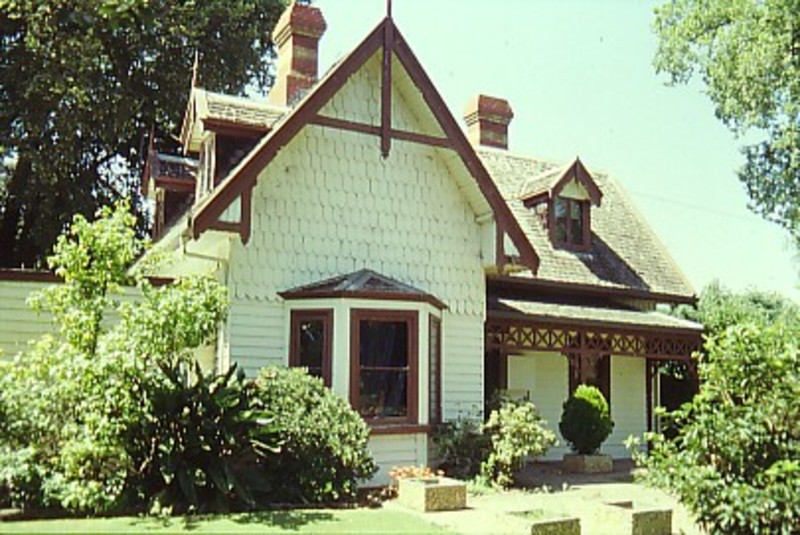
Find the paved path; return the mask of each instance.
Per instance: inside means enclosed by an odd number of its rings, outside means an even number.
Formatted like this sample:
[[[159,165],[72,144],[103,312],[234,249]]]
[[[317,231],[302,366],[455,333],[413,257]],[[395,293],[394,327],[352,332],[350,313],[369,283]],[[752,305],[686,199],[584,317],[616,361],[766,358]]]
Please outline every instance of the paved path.
[[[643,506],[660,508],[667,507],[673,509],[672,534],[702,535],[687,512],[676,500],[663,492],[634,483],[629,466],[615,466],[615,472],[611,474],[587,476],[562,475],[556,465],[535,465],[527,467],[520,475],[519,483],[528,486],[530,490],[514,490],[477,496],[468,496],[468,509],[462,511],[421,513],[416,513],[431,523],[462,534],[530,534],[527,524],[512,514],[521,511],[541,510],[565,516],[578,516],[581,520],[581,534],[586,535],[617,535],[621,527],[609,524],[608,520],[598,513],[606,502],[632,501],[638,507]],[[393,502],[387,502],[386,507],[402,507]]]

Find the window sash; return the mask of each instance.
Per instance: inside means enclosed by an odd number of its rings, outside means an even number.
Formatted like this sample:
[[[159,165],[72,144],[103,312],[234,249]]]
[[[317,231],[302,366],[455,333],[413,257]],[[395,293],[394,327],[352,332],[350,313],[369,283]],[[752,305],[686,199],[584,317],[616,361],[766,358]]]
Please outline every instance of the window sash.
[[[580,250],[586,250],[589,246],[589,211],[588,202],[562,197],[555,197],[552,208],[551,229],[551,239],[554,245],[562,247]]]
[[[351,313],[351,378],[350,393],[351,405],[371,424],[392,423],[417,423],[418,417],[417,403],[418,389],[418,311],[395,311],[364,309],[353,309]],[[405,325],[406,340],[405,345],[406,350],[405,361],[402,366],[396,366],[377,364],[362,365],[361,344],[362,322],[376,322],[401,323]],[[404,378],[401,385],[395,385],[398,389],[388,387],[378,392],[367,392],[363,390],[365,383],[375,379],[375,374],[382,374],[386,377],[395,376]],[[399,401],[396,397],[399,391],[403,394]],[[391,397],[391,403],[387,403],[387,397]]]
[[[290,340],[289,363],[290,367],[305,367],[310,374],[321,378],[326,386],[330,387],[332,383],[332,339],[333,309],[321,309],[319,310],[295,310],[291,311],[290,332]],[[320,322],[322,326],[322,341],[320,349],[319,364],[315,363],[311,366],[307,361],[303,363],[303,337],[302,326],[310,322]]]
[[[428,401],[429,407],[429,423],[434,424],[442,422],[442,388],[441,365],[441,320],[434,316],[429,316],[429,397]]]

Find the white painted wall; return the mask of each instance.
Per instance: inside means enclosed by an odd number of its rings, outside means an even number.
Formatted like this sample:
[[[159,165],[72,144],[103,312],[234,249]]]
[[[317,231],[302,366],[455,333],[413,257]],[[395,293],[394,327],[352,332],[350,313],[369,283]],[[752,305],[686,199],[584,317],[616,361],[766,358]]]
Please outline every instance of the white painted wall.
[[[568,395],[568,362],[566,357],[558,353],[550,352],[529,352],[518,356],[509,356],[507,373],[508,387],[512,395],[521,396],[528,394],[531,400],[547,423],[546,427],[555,433],[559,441],[558,445],[550,449],[543,459],[548,460],[561,460],[562,454],[570,452],[566,442],[560,434],[558,426],[561,417],[562,407]]]
[[[230,360],[239,363],[251,375],[267,364],[287,364],[290,307],[321,307],[320,302],[283,302],[278,292],[367,268],[435,295],[449,307],[442,314],[443,401],[446,418],[464,411],[481,411],[483,395],[483,322],[485,310],[485,283],[478,212],[488,208],[475,202],[476,188],[466,171],[453,171],[452,152],[393,139],[390,157],[381,158],[378,137],[309,125],[285,146],[259,177],[253,192],[252,234],[248,245],[233,241],[227,279],[233,303],[225,337]],[[351,76],[343,88],[321,111],[323,115],[370,124],[379,124],[380,61],[377,57]],[[385,301],[368,303],[339,303],[334,306],[333,390],[347,398],[349,390],[349,308],[408,308],[412,305]],[[374,437],[370,443],[384,469],[400,464],[423,464],[428,460],[425,436]],[[393,123],[396,128],[439,135],[418,93],[413,104],[396,90],[393,96]],[[428,413],[427,356],[428,305],[416,305],[420,311],[419,340],[420,420],[424,423]]]
[[[390,483],[389,471],[395,466],[428,465],[427,438],[425,434],[415,434],[413,435],[385,435],[371,436],[369,444],[369,449],[379,468],[375,476],[370,480],[369,485],[385,485]]]
[[[645,359],[638,357],[612,356],[611,361],[611,416],[615,423],[614,430],[603,446],[602,451],[616,458],[630,458],[630,453],[625,447],[624,443],[631,434],[641,437],[646,431],[646,397],[645,374]]]
[[[19,281],[0,281],[0,359],[8,359],[25,350],[28,346],[28,341],[44,334],[57,332],[48,313],[39,314],[30,308],[26,302],[31,292],[41,290],[50,285],[50,283]]]
[[[548,423],[548,427],[556,433],[559,439],[559,446],[552,448],[543,459],[548,460],[557,460],[570,450],[558,429],[563,404],[568,394],[568,365],[567,358],[557,353],[545,352],[532,352],[517,356],[508,356],[508,387],[512,395],[522,396],[527,393],[543,417]],[[616,423],[613,431],[600,450],[617,458],[630,458],[630,453],[623,445],[630,434],[641,436],[646,430],[645,359],[637,357],[611,356],[611,417]]]

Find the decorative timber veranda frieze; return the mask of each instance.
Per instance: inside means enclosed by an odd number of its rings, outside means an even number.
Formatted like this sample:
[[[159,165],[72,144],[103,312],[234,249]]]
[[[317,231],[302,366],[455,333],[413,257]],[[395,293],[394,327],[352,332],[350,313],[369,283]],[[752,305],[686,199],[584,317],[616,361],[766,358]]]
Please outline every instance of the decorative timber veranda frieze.
[[[679,331],[637,330],[620,330],[600,327],[573,325],[539,325],[529,322],[510,320],[490,319],[486,322],[486,349],[506,352],[525,351],[551,351],[584,354],[607,354],[644,357],[649,359],[689,361],[692,353],[700,349],[702,340],[698,333],[683,333]]]

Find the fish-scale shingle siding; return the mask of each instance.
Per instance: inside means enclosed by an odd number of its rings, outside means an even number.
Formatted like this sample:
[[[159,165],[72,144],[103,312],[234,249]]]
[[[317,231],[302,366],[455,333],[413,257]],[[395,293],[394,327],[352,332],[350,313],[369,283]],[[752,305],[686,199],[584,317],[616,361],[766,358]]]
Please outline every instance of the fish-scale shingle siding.
[[[233,300],[228,329],[230,358],[251,374],[264,365],[287,363],[288,311],[278,292],[363,269],[370,269],[431,294],[448,305],[443,314],[443,398],[446,416],[481,407],[483,382],[483,323],[485,308],[485,282],[481,257],[481,230],[472,206],[437,148],[393,139],[390,157],[381,158],[378,137],[309,124],[285,147],[259,176],[252,203],[253,212],[251,238],[246,246],[234,241],[231,254],[228,281]],[[325,116],[379,125],[379,62],[374,58],[355,74],[319,113]],[[395,92],[393,127],[416,131],[432,131],[429,118],[414,109],[413,95]]]

